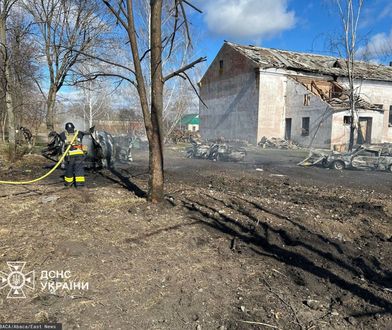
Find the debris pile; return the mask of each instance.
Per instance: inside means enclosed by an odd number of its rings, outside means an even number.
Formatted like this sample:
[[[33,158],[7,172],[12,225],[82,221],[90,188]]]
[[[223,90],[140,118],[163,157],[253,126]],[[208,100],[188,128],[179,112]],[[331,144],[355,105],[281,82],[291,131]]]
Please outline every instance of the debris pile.
[[[279,138],[271,137],[273,138],[268,138],[264,136],[262,138],[258,144],[260,146],[264,149],[299,149],[299,146],[292,141],[287,140]]]
[[[196,139],[200,138],[200,136],[199,132],[190,131],[186,130],[175,129],[167,136],[167,140],[175,144],[183,142],[190,142],[191,139]]]

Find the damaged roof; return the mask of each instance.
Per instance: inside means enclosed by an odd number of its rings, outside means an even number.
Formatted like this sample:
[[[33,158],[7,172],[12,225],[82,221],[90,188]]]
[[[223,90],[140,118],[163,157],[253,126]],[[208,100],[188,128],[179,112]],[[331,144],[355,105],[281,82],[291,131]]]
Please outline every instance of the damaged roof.
[[[226,42],[226,44],[232,47],[256,63],[259,67],[264,69],[271,68],[279,68],[297,71],[308,72],[343,77],[347,76],[347,72],[344,59],[328,56],[287,51],[269,48],[264,48],[252,46],[242,46],[234,43]],[[392,81],[392,67],[388,66],[373,64],[356,60],[355,65],[355,71],[358,78],[381,81]]]
[[[349,90],[343,86],[334,81],[320,80],[311,79],[295,76],[288,76],[292,79],[304,86],[308,90],[319,97],[326,102],[335,110],[348,110],[351,106],[349,96]],[[365,100],[359,96],[355,96],[355,104],[356,108],[361,109],[379,111],[383,112],[384,110],[377,105],[369,102]]]

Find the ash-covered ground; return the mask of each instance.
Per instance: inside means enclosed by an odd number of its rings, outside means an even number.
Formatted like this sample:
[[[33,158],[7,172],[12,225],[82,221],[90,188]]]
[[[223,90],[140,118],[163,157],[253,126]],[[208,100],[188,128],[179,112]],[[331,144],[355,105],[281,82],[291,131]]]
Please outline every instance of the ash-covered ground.
[[[7,261],[26,261],[25,271],[62,270],[70,272],[71,277],[63,280],[89,282],[88,290],[59,290],[51,292],[42,288],[37,277],[35,289],[25,288],[26,299],[7,299],[8,287],[0,290],[0,322],[61,322],[66,329],[392,329],[392,174],[383,172],[347,171],[338,172],[321,168],[303,168],[295,165],[307,155],[305,151],[275,150],[252,150],[242,163],[228,163],[184,158],[183,150],[168,147],[166,154],[166,201],[160,205],[151,205],[141,197],[147,186],[147,154],[135,151],[132,164],[118,166],[116,171],[88,172],[86,190],[63,189],[60,170],[40,184],[25,186],[0,186],[0,270],[7,274]],[[0,179],[21,180],[35,177],[47,171],[48,161],[38,156],[26,156],[10,169],[4,166],[0,170]]]

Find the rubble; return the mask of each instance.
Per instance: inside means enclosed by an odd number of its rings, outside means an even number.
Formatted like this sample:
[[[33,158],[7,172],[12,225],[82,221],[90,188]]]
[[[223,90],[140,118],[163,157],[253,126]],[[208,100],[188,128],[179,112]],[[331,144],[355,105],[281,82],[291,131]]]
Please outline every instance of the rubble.
[[[175,129],[167,136],[167,140],[170,141],[175,144],[183,142],[191,142],[191,139],[198,139],[201,137],[200,136],[199,132],[195,132],[186,130]]]
[[[287,140],[279,138],[271,137],[273,138],[268,138],[264,136],[263,136],[258,144],[260,146],[265,149],[269,148],[274,149],[299,149],[299,146],[292,141]]]
[[[346,110],[350,109],[350,91],[342,85],[337,83],[336,81],[328,81],[324,80],[310,79],[306,77],[299,77],[291,76],[291,78],[305,87],[309,91],[314,94],[319,96],[320,98],[331,106],[334,111]],[[355,107],[358,109],[363,109],[377,111],[383,111],[382,106],[380,109],[380,106],[369,102],[359,96],[355,96]]]

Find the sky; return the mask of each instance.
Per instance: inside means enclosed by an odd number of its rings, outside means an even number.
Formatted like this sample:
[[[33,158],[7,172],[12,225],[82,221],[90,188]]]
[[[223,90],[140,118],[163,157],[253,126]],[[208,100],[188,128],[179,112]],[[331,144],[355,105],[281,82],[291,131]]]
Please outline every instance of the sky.
[[[341,35],[341,22],[335,0],[195,0],[191,3],[195,4],[204,12],[200,14],[195,12],[190,15],[197,46],[197,56],[206,55],[209,63],[213,60],[225,40],[245,45],[251,45],[295,51],[338,56],[335,48],[331,47],[331,40],[336,40],[336,36]],[[371,60],[383,63],[388,63],[392,60],[392,56],[378,56],[385,48],[392,49],[392,0],[364,0],[359,23],[358,38],[360,53],[364,51],[365,44],[373,53]]]
[[[331,40],[335,40],[340,35],[342,30],[336,0],[188,0],[202,10],[202,15],[188,7],[188,17],[192,25],[191,29],[194,47],[193,59],[207,55],[207,64],[198,65],[196,77],[200,78],[217,54],[225,40],[245,45],[252,45],[294,51],[326,55],[339,56],[335,48],[331,48]],[[360,53],[364,51],[363,45],[367,44],[369,49],[376,54],[367,60],[389,65],[392,60],[392,0],[364,0],[364,4],[360,18],[358,34]],[[69,88],[64,88],[60,94],[68,98],[74,93],[76,98],[80,94]],[[381,51],[385,49],[388,44],[389,56],[377,56]]]

